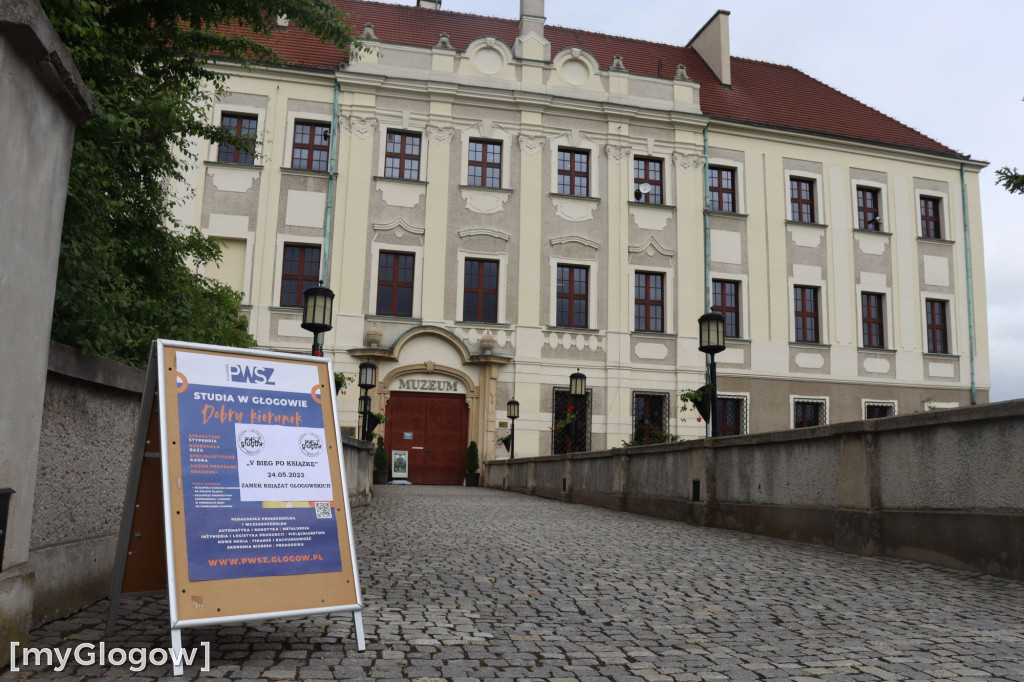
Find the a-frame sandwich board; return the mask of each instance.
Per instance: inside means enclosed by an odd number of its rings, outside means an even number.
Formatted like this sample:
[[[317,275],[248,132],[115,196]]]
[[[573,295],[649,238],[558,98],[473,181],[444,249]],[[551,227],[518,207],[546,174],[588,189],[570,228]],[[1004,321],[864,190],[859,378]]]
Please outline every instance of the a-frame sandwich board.
[[[107,632],[112,635],[122,594],[168,593],[172,650],[180,653],[182,628],[286,617],[351,611],[359,651],[365,650],[361,597],[341,441],[334,402],[332,361],[318,357],[159,340],[152,347],[129,472],[112,580]],[[173,674],[180,675],[184,668],[175,661]]]

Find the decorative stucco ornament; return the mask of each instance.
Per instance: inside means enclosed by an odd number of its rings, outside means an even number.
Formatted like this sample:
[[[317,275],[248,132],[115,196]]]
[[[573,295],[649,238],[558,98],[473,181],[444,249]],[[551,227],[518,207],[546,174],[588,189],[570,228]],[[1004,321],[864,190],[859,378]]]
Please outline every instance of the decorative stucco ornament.
[[[382,338],[382,331],[376,323],[373,323],[367,331],[365,335],[367,345],[371,348],[377,348]]]
[[[496,344],[496,340],[492,334],[488,331],[481,337],[480,345],[485,355],[491,355]]]

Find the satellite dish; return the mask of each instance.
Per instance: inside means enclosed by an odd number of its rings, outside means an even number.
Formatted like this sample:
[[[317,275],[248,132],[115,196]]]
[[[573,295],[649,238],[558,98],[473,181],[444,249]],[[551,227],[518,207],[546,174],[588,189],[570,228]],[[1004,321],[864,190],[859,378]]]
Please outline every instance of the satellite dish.
[[[652,188],[650,184],[645,182],[639,185],[639,189],[640,193],[644,195],[649,194]]]

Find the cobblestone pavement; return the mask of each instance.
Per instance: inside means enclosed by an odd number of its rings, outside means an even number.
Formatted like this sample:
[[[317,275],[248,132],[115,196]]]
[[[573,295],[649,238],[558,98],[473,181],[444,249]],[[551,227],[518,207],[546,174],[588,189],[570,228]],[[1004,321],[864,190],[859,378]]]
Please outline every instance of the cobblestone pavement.
[[[745,680],[782,678],[827,680],[982,679],[1024,680],[1024,584],[910,562],[853,556],[822,548],[483,489],[390,486],[382,488],[374,504],[354,511],[368,651],[356,652],[350,616],[304,618],[184,631],[185,646],[211,642],[213,668],[205,677],[283,680],[394,678],[424,680],[470,678],[628,680]],[[107,647],[168,646],[167,611],[161,598],[127,600],[116,637],[105,640]],[[34,647],[103,641],[106,600],[78,614],[34,631]],[[77,666],[61,673],[7,672],[14,678],[125,676],[152,678],[169,673],[167,666],[133,674],[126,667],[101,669]]]

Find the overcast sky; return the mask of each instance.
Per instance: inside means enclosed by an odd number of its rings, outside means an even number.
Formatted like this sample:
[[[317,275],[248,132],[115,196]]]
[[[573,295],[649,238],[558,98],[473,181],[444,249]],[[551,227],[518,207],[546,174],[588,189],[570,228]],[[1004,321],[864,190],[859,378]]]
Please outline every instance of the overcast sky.
[[[963,153],[990,163],[980,176],[983,219],[993,401],[1024,397],[1024,203],[1024,195],[1010,195],[995,185],[994,170],[1005,165],[1024,167],[1024,70],[1020,69],[1024,20],[1024,3],[1019,0],[928,0],[862,0],[842,3],[780,0],[546,0],[545,13],[550,24],[682,45],[719,9],[729,10],[732,55],[791,65]],[[519,0],[443,0],[442,9],[517,19]],[[416,0],[387,0],[410,6]]]

